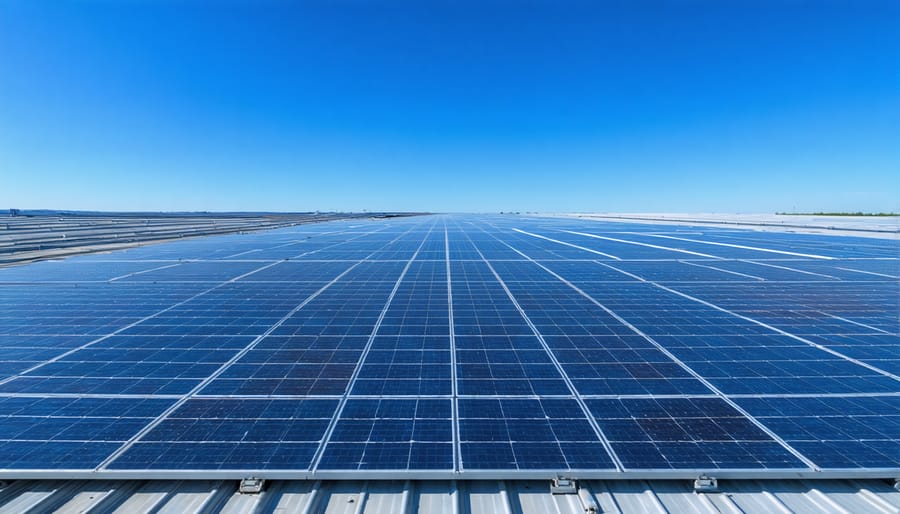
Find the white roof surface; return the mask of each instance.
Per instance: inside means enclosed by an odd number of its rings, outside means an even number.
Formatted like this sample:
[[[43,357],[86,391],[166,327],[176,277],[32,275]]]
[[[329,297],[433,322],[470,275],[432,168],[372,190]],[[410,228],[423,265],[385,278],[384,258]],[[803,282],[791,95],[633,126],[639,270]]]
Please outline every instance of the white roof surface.
[[[613,513],[801,513],[842,512],[849,513],[900,513],[900,493],[889,482],[881,480],[721,480],[718,492],[696,493],[688,480],[654,480],[581,481],[579,494],[551,495],[548,481],[269,481],[260,494],[240,494],[237,481],[179,481],[21,480],[0,485],[0,513],[43,512],[80,513],[228,513],[423,514],[452,513],[560,514],[594,512]]]

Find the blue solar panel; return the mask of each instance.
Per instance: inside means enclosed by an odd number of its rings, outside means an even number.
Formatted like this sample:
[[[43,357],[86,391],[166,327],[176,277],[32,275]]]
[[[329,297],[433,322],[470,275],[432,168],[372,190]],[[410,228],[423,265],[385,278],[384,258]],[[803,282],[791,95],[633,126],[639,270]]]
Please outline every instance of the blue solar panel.
[[[444,470],[449,471],[453,469],[453,423],[450,399],[389,400],[354,399],[347,402],[324,450],[318,468],[324,470],[364,470],[369,469],[392,470]]]
[[[337,405],[335,400],[196,399],[187,401],[113,462],[111,467],[115,469],[286,469],[302,470],[307,469]]]
[[[847,397],[751,398],[738,400],[749,412],[799,450],[824,467],[835,468],[896,468],[900,462],[900,453],[897,442],[900,437],[900,397],[894,396],[879,397]]]
[[[804,464],[738,411],[719,398],[648,398],[644,399],[629,399],[589,400],[588,404],[626,468],[677,469],[764,468],[804,468]]]
[[[136,434],[175,401],[158,399],[68,398],[0,397],[0,454],[3,460],[3,467],[10,469],[76,469],[96,466],[105,458]]]
[[[614,469],[611,458],[604,448],[598,434],[589,422],[575,400],[562,398],[546,399],[478,399],[471,398],[459,400],[459,421],[462,458],[462,468],[467,469],[563,469]]]
[[[809,235],[527,217],[425,216],[415,218],[306,225],[257,234],[218,236],[0,269],[0,477],[25,472],[101,477],[106,473],[151,472],[168,477],[261,476],[270,471],[297,477],[550,477],[566,474],[588,477],[692,476],[719,472],[742,476],[878,473],[894,478],[900,471],[900,285],[897,241]]]

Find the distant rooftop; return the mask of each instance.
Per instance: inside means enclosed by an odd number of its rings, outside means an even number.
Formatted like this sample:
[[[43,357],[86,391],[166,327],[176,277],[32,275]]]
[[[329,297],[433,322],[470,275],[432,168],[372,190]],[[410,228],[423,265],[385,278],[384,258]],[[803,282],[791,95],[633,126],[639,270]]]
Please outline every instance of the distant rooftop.
[[[818,233],[838,235],[853,235],[863,237],[895,238],[900,232],[900,216],[831,216],[809,215],[759,214],[697,213],[573,213],[558,215],[587,219],[630,222],[676,224],[722,225],[759,230],[807,233]]]

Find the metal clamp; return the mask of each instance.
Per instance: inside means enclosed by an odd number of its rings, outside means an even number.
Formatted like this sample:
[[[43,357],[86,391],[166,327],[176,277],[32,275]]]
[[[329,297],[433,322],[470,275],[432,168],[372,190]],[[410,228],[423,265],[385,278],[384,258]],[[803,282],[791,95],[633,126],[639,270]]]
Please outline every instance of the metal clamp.
[[[250,477],[242,479],[239,486],[239,492],[242,494],[259,494],[262,490],[265,483],[264,479]]]
[[[710,492],[714,492],[718,491],[718,487],[717,478],[711,477],[705,475],[701,475],[701,476],[694,480],[694,491],[700,493]]]
[[[557,477],[552,480],[550,488],[551,494],[577,494],[577,483],[575,480],[562,477]]]

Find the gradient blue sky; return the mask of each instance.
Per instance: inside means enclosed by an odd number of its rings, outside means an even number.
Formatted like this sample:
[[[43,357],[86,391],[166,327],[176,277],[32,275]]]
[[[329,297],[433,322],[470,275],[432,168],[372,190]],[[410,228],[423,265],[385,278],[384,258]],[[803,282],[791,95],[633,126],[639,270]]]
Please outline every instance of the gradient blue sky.
[[[824,1],[450,2],[217,2],[0,0],[0,207],[117,210],[316,210],[768,212],[787,210],[900,210],[900,1]]]

